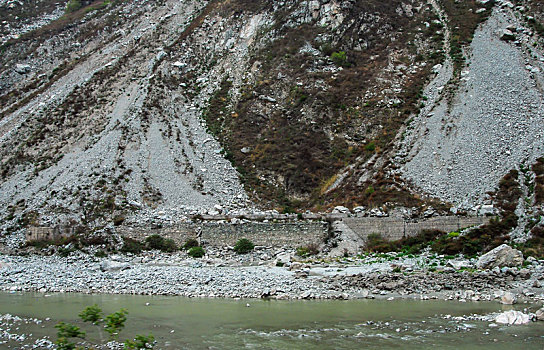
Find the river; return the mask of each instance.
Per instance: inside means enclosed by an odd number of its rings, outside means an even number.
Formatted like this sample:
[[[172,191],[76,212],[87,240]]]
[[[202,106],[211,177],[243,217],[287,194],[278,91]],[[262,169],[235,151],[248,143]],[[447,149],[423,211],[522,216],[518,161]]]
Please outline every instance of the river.
[[[0,313],[42,320],[37,324],[31,321],[20,322],[10,327],[4,322],[0,324],[0,348],[19,349],[34,343],[35,339],[49,336],[54,340],[54,326],[58,321],[77,322],[77,314],[88,305],[97,304],[109,313],[125,307],[129,311],[127,327],[121,334],[122,339],[141,333],[153,333],[157,341],[156,349],[354,349],[428,349],[432,347],[439,349],[544,349],[544,323],[540,322],[522,326],[489,326],[493,322],[481,320],[481,315],[512,309],[494,302],[475,302],[400,300],[300,301],[239,300],[217,299],[189,299],[180,297],[66,294],[0,293]],[[5,340],[8,327],[10,333],[27,334],[26,340],[18,342]],[[528,305],[515,305],[516,309],[521,310]],[[88,332],[89,337],[97,337],[97,333]]]

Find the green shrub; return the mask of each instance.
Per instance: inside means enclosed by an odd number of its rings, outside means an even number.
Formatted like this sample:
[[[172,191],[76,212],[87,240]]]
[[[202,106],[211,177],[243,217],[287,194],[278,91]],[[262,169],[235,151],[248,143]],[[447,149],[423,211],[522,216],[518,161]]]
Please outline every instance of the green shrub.
[[[147,248],[150,249],[156,249],[165,252],[173,252],[177,250],[178,250],[178,248],[174,241],[171,239],[166,239],[157,234],[153,234],[155,235],[148,236],[146,239]]]
[[[346,52],[344,51],[340,51],[338,52],[334,52],[331,54],[331,58],[334,63],[338,66],[340,66],[344,67],[349,66],[349,62],[348,64],[347,59]]]
[[[302,247],[298,247],[296,250],[296,255],[303,257],[314,255],[317,255],[319,252],[318,246],[315,244],[309,244],[309,245]]]
[[[161,250],[165,252],[169,252],[170,253],[178,250],[179,249],[177,245],[174,240],[170,239],[165,239],[163,242],[163,246]]]
[[[374,152],[376,148],[375,143],[373,142],[368,143],[365,147],[365,150],[369,152]]]
[[[442,231],[436,230],[423,230],[415,236],[409,237],[405,237],[399,240],[393,241],[388,241],[378,234],[370,234],[367,239],[366,249],[369,251],[385,253],[393,251],[403,251],[409,254],[415,254],[419,253],[439,237],[448,237]]]
[[[106,252],[103,251],[103,250],[99,250],[93,255],[98,258],[103,258],[107,256]]]
[[[249,240],[245,238],[243,238],[239,240],[235,243],[234,250],[237,254],[246,254],[250,252],[254,249],[254,244]]]
[[[308,252],[306,248],[304,247],[297,247],[296,250],[296,255],[299,256],[304,257],[308,255]]]
[[[145,242],[146,242],[147,248],[161,250],[162,247],[164,243],[164,238],[161,236],[157,234],[153,234],[153,235],[146,237]]]
[[[394,249],[393,245],[388,241],[384,239],[383,238],[380,234],[376,233],[373,233],[368,235],[366,244],[366,248],[368,251],[375,252],[379,252],[383,253],[393,251]]]
[[[144,246],[142,243],[136,240],[127,237],[123,237],[123,245],[121,249],[122,252],[128,253],[139,254],[143,250]]]
[[[71,253],[75,251],[75,249],[73,248],[69,248],[59,247],[57,253],[62,257],[68,257]]]
[[[75,12],[82,8],[82,5],[81,0],[69,0],[67,4],[65,9],[65,13],[70,13]]]
[[[205,255],[205,251],[202,247],[198,246],[194,247],[191,247],[188,251],[188,255],[194,258],[200,258],[204,256]]]
[[[80,319],[84,322],[89,323],[96,327],[100,335],[101,343],[92,345],[104,345],[98,347],[103,348],[107,342],[118,339],[120,333],[125,327],[128,311],[123,309],[108,315],[104,316],[102,310],[97,304],[88,307],[79,314]],[[54,326],[57,330],[57,339],[55,343],[57,349],[61,350],[65,350],[84,349],[75,342],[85,341],[86,337],[86,332],[82,331],[80,327],[73,324],[63,322],[59,322]],[[124,343],[124,349],[128,350],[137,349],[152,349],[156,343],[152,333],[148,336],[138,335],[133,339],[127,339]],[[108,339],[103,339],[102,334],[103,329],[109,334]],[[95,346],[89,347],[86,346],[85,349],[95,348]]]
[[[199,245],[198,240],[197,240],[193,238],[189,238],[184,244],[182,248],[185,250],[187,250],[194,247],[198,247]]]

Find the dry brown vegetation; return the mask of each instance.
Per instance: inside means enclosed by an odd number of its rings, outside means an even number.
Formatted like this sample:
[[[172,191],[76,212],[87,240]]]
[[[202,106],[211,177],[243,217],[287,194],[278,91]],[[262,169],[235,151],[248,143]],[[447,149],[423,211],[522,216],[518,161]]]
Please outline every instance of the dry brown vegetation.
[[[274,38],[256,53],[250,63],[260,63],[260,74],[256,84],[245,86],[240,100],[230,109],[229,85],[225,83],[210,101],[210,107],[205,114],[209,129],[216,135],[226,151],[227,156],[239,170],[248,189],[262,201],[285,209],[329,206],[339,202],[379,205],[389,201],[418,206],[422,201],[409,194],[396,180],[386,179],[384,172],[375,179],[376,194],[368,196],[363,194],[367,184],[363,188],[353,183],[338,191],[324,193],[323,186],[342,169],[356,160],[363,162],[375,154],[383,154],[390,149],[399,129],[410,115],[418,112],[423,87],[430,73],[430,67],[442,59],[440,53],[429,57],[419,54],[413,42],[423,22],[437,18],[431,11],[423,11],[412,18],[397,15],[396,10],[401,2],[356,1],[344,23],[350,23],[341,37],[336,37],[330,42],[323,42],[317,39],[320,35],[328,33],[326,28],[313,23],[292,27],[282,27],[286,19],[281,11],[275,14]],[[403,81],[403,92],[398,96],[402,103],[392,106],[384,104],[380,95],[365,100],[362,95],[368,90],[388,88],[377,82],[390,60],[409,65],[425,60],[428,66],[418,69]],[[333,52],[346,52],[346,59],[339,72],[332,74],[323,70]],[[432,52],[439,52],[440,40],[432,38],[432,29],[422,34]],[[379,14],[380,22],[372,23],[373,29],[363,33],[358,32],[361,25],[370,22],[366,14]],[[322,55],[316,57],[300,52],[301,48],[308,43],[320,50]],[[230,1],[222,10],[239,11],[235,4],[242,6],[244,2]],[[279,106],[270,107],[260,96],[275,97]],[[360,51],[354,47],[361,41],[366,42],[366,48]],[[378,29],[387,31],[388,36],[375,33]],[[242,153],[241,149],[250,149],[249,153]]]

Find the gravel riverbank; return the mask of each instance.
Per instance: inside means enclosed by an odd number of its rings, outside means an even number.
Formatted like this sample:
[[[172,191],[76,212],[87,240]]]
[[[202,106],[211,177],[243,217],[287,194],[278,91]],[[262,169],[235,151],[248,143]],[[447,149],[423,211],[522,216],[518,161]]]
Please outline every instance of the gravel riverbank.
[[[395,298],[399,297],[471,301],[500,299],[509,291],[515,299],[530,301],[544,300],[544,261],[530,260],[526,267],[479,270],[475,268],[476,260],[439,256],[427,254],[416,256],[393,253],[361,256],[349,258],[298,261],[291,250],[262,249],[241,257],[229,251],[208,252],[207,259],[191,259],[183,252],[169,254],[150,252],[137,256],[114,255],[104,258],[99,258],[78,252],[67,257],[30,255],[26,256],[0,256],[0,291],[35,291],[44,293],[63,292],[158,295],[176,295],[190,297],[305,299]]]

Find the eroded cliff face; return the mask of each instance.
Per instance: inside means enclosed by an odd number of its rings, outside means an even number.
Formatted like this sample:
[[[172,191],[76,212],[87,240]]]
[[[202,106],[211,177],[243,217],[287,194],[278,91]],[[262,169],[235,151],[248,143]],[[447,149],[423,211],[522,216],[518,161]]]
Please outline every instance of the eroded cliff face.
[[[167,221],[182,220],[187,214],[226,212],[256,207],[283,210],[299,209],[326,210],[334,205],[357,206],[404,206],[424,210],[430,205],[447,211],[447,202],[468,207],[488,200],[482,194],[496,186],[499,178],[519,163],[532,160],[542,151],[538,141],[542,104],[538,71],[542,43],[534,26],[541,23],[539,8],[531,2],[523,8],[485,1],[277,1],[136,1],[93,2],[77,11],[58,17],[59,7],[42,0],[31,13],[8,1],[0,2],[5,10],[0,77],[0,211],[8,230],[30,223],[53,224],[69,220],[93,226],[125,222],[147,222],[157,217]],[[497,30],[512,23],[521,43],[501,41]],[[515,65],[509,78],[493,68]],[[498,138],[508,139],[508,153],[502,142],[489,142]],[[463,171],[469,169],[470,180],[466,181]],[[517,99],[516,90],[523,90],[524,96]],[[537,55],[530,63],[523,59]]]

